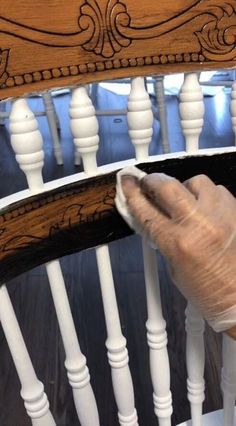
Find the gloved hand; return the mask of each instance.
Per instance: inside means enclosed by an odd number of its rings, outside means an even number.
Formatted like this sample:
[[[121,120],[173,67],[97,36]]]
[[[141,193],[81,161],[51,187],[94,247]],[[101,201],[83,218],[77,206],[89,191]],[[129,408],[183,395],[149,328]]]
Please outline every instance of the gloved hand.
[[[121,181],[128,208],[143,235],[155,243],[166,258],[169,265],[172,277],[178,288],[187,299],[196,306],[203,316],[216,331],[227,331],[225,332],[236,340],[236,200],[225,187],[215,184],[207,177],[203,175],[194,177],[182,184],[177,180],[163,174],[152,174],[146,176],[139,181],[136,177],[122,176]]]

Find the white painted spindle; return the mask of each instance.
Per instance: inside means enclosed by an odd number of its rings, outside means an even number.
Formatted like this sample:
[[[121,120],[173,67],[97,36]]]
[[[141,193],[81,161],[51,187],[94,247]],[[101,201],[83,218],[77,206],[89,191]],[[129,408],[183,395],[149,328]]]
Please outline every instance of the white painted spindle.
[[[193,426],[202,426],[202,406],[205,396],[204,392],[205,388],[204,376],[205,356],[205,352],[203,336],[205,323],[198,311],[189,303],[186,310],[186,331],[187,335],[186,348],[186,360],[188,376],[187,382],[188,396],[191,406],[191,417]]]
[[[98,150],[99,140],[98,130],[99,130],[94,107],[88,95],[86,87],[82,86],[72,91],[72,97],[70,106],[71,128],[75,146],[80,156],[82,157],[84,169],[87,175],[94,175],[97,171],[97,164],[96,155]]]
[[[131,80],[131,89],[128,101],[128,110],[127,117],[129,132],[130,137],[135,148],[136,158],[139,161],[141,161],[148,158],[148,152],[153,132],[153,116],[150,98],[145,88],[145,83],[143,78],[138,77]]]
[[[55,426],[56,424],[49,409],[49,403],[46,395],[44,392],[44,386],[38,379],[36,375],[32,364],[22,335],[5,284],[0,289],[0,319],[7,342],[16,368],[21,384],[21,393],[27,413],[31,419],[32,425],[35,426]]]
[[[128,364],[129,359],[126,344],[126,340],[122,334],[117,303],[116,298],[109,252],[108,246],[103,246],[96,248],[96,255],[105,317],[107,332],[107,338],[106,345],[108,353],[108,358],[111,369],[113,387],[118,410],[118,415],[120,426],[137,426],[138,422],[137,415],[134,403],[134,394],[132,380]],[[81,156],[83,162],[85,173],[89,176],[96,175],[98,171],[96,156],[99,142],[98,129],[98,122],[95,114],[95,110],[89,97],[85,85],[74,89],[72,94],[72,98],[70,107],[71,127],[75,145]]]
[[[193,426],[202,426],[202,404],[205,398],[204,389],[205,389],[204,374],[205,359],[204,338],[204,322],[202,317],[192,305],[188,304],[186,311],[186,330],[187,336],[186,351],[187,369],[188,377],[187,381],[188,397],[191,407],[191,416]],[[186,152],[190,153],[195,152],[199,149],[199,138],[203,127],[204,107],[204,103],[202,90],[198,80],[197,73],[185,74],[184,82],[180,94],[180,112],[182,129],[186,140]]]
[[[43,142],[42,137],[38,129],[38,125],[34,115],[29,108],[25,99],[20,99],[13,102],[11,112],[9,117],[10,121],[11,143],[16,156],[16,160],[22,170],[26,176],[29,188],[34,188],[35,192],[41,191],[43,183],[41,172],[44,161]]]
[[[148,319],[146,324],[147,332],[147,339],[149,348],[151,377],[153,386],[153,396],[155,412],[160,426],[171,426],[172,402],[172,398],[170,390],[170,369],[167,348],[167,336],[165,328],[166,324],[162,314],[159,280],[156,254],[154,250],[148,246],[144,239],[143,242],[143,251],[145,279]],[[136,159],[139,161],[148,161],[148,150],[152,137],[153,116],[151,102],[148,94],[145,88],[144,79],[140,77],[132,79],[131,86],[131,91],[128,103],[128,112],[127,116],[130,136],[136,152]]]
[[[161,141],[163,149],[163,154],[168,153],[170,152],[169,141],[168,132],[167,115],[166,102],[165,95],[164,80],[164,76],[156,76],[154,79],[155,92],[158,110],[158,115],[160,122]]]
[[[204,107],[204,102],[202,90],[198,80],[198,76],[195,72],[190,74],[186,74],[179,96],[180,102],[179,108],[180,112],[181,122],[182,129],[186,140],[186,152],[192,152],[197,151],[199,147],[199,137],[201,133],[203,125],[203,120],[205,108]]]
[[[234,426],[235,412],[236,390],[236,341],[224,334],[223,337],[223,345],[222,362],[223,366],[222,371],[222,386],[224,405],[224,419],[222,423],[225,426]]]
[[[153,396],[155,411],[155,413],[158,418],[160,426],[171,426],[171,416],[173,411],[172,406],[172,396],[170,390],[170,369],[167,348],[167,341],[166,324],[162,314],[162,311],[159,280],[157,265],[157,260],[155,251],[151,248],[143,240],[143,249],[144,267],[146,288],[148,319],[146,324],[147,332],[147,338],[150,354],[150,365],[153,388]]]
[[[62,153],[59,138],[57,122],[58,119],[57,119],[55,107],[53,103],[52,96],[50,92],[45,92],[43,93],[42,94],[43,102],[45,107],[45,111],[47,118],[50,132],[52,141],[53,143],[54,152],[56,159],[58,165],[62,165],[63,163]]]
[[[231,101],[231,115],[233,128],[235,136],[235,146],[236,144],[236,81],[235,81],[232,86]]]
[[[69,381],[73,391],[74,400],[81,426],[98,426],[99,422],[98,413],[95,398],[90,383],[90,378],[84,355],[81,352],[74,325],[64,281],[59,262],[57,260],[46,264],[46,268],[61,334],[65,350],[66,356],[65,364],[67,371]],[[14,102],[10,117],[11,142],[16,155],[17,162],[26,175],[30,190],[35,193],[43,190],[42,168],[43,164],[43,144],[42,137],[38,128],[37,120],[24,99],[21,99]]]

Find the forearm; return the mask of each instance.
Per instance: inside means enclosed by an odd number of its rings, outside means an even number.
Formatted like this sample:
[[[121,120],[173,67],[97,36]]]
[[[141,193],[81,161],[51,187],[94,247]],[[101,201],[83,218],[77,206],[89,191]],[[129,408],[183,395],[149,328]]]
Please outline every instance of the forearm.
[[[169,264],[172,278],[184,297],[197,307],[212,328],[216,331],[225,333],[236,341],[236,266],[235,262],[236,250],[236,229],[235,224],[236,200],[224,187],[214,184],[207,176],[198,176],[190,180],[183,185],[177,180],[165,175],[159,174],[148,175],[144,177],[132,172],[130,175],[130,168],[127,172],[123,170],[122,185],[122,201],[132,218],[131,226],[135,225],[135,229],[155,244],[166,258]]]

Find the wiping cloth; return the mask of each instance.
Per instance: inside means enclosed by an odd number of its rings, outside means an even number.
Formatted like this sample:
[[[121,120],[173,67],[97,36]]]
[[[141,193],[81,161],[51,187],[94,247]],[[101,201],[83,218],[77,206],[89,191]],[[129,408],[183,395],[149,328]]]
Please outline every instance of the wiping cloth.
[[[123,191],[121,181],[122,176],[132,176],[140,180],[147,174],[134,166],[129,166],[124,168],[117,173],[117,177],[116,192],[115,203],[118,211],[125,221],[130,227],[131,229],[140,234],[142,233],[140,228],[135,220],[131,214],[130,215],[129,209],[127,205],[126,198]]]

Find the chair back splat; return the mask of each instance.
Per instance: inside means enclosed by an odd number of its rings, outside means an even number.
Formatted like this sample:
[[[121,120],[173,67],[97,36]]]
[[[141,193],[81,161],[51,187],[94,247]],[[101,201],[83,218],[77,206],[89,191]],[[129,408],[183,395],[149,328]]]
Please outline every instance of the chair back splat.
[[[137,341],[135,351],[129,348],[128,331],[123,324],[122,301],[117,293],[122,283],[118,279],[113,264],[109,242],[131,235],[131,231],[119,216],[114,206],[116,171],[125,165],[136,164],[148,173],[165,172],[183,181],[197,174],[206,173],[217,183],[226,185],[235,196],[236,164],[236,147],[199,150],[205,115],[204,98],[198,76],[203,70],[234,69],[236,64],[236,0],[167,0],[163,2],[148,0],[141,4],[135,0],[71,0],[37,1],[37,8],[32,0],[0,0],[0,100],[12,99],[9,123],[11,143],[18,165],[27,179],[28,189],[0,200],[0,320],[21,384],[21,393],[26,411],[34,426],[50,426],[58,424],[65,426],[116,426],[153,426],[158,421],[159,426],[171,426],[177,417],[178,423],[189,417],[188,411],[178,417],[176,389],[171,390],[171,375],[187,370],[186,392],[193,426],[234,426],[236,421],[234,414],[236,393],[236,343],[227,336],[223,336],[222,353],[222,377],[223,411],[203,414],[203,403],[205,399],[205,346],[208,330],[200,313],[188,301],[185,312],[186,354],[182,370],[174,372],[171,363],[176,353],[168,345],[168,336],[172,331],[166,321],[160,275],[159,254],[142,239],[143,303],[143,309],[146,313],[146,346],[142,348],[139,340],[142,330],[136,330]],[[7,281],[36,266],[44,264],[65,354],[65,367],[75,407],[75,424],[68,423],[65,414],[62,424],[56,403],[50,410],[49,405],[58,395],[45,394],[43,384],[38,379],[19,324],[8,291]],[[88,248],[93,250],[100,285],[99,291],[106,329],[106,347],[111,384],[104,379],[104,389],[98,389],[92,374],[99,364],[89,365],[86,343],[82,339],[84,326],[77,327],[68,292],[69,272],[65,274],[59,258]],[[131,87],[126,106],[121,113],[127,115],[127,129],[133,150],[133,159],[114,164],[98,165],[97,154],[100,148],[99,121],[88,90],[89,83],[124,78],[130,79]],[[84,172],[44,184],[42,172],[44,161],[43,139],[36,118],[24,97],[38,92],[42,93],[54,142],[54,150],[58,164],[64,163],[55,118],[56,114],[49,91],[60,88],[69,88],[71,92],[69,111],[71,134],[73,139],[77,164],[82,164]],[[184,72],[185,76],[179,96],[180,125],[185,139],[185,151],[173,154],[168,153],[169,146],[163,83],[165,74]],[[150,155],[156,116],[147,89],[146,76],[153,76],[159,105],[163,154],[155,157]],[[138,360],[138,380],[132,365],[132,357],[139,359],[148,361],[150,375],[149,386],[139,393],[146,381],[144,365]],[[232,86],[230,110],[233,131],[236,135],[236,81]],[[113,390],[115,409],[109,407],[104,414],[98,404]],[[131,304],[135,319],[134,326],[138,327],[139,311]],[[142,406],[146,392],[150,414]],[[28,424],[26,416],[19,424]],[[176,348],[180,344],[176,335]],[[191,425],[189,420],[181,425]]]

